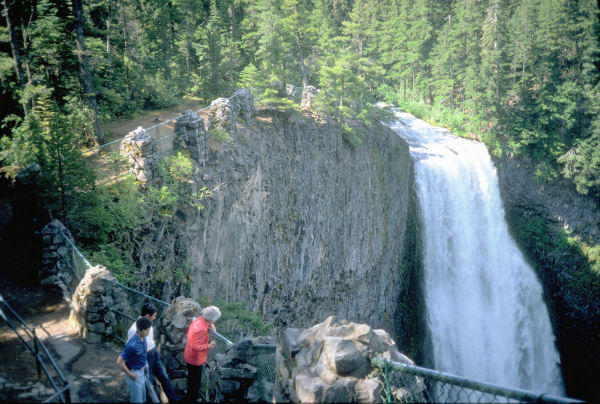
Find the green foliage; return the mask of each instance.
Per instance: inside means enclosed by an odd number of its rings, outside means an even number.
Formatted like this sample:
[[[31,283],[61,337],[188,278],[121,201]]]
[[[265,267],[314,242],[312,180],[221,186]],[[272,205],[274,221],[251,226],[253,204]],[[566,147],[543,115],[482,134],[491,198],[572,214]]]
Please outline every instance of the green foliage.
[[[144,201],[153,211],[165,216],[172,217],[176,208],[200,211],[204,209],[202,200],[211,194],[206,186],[199,186],[192,180],[193,170],[193,165],[189,155],[180,151],[175,155],[164,158],[161,162],[158,169],[159,175],[158,182],[148,187],[147,191],[143,198]]]
[[[232,138],[230,134],[226,131],[221,129],[212,129],[208,131],[208,137],[216,141],[221,142],[228,143],[232,142]]]
[[[133,284],[137,279],[136,274],[138,271],[132,259],[130,254],[121,247],[109,244],[99,244],[96,249],[84,252],[91,262],[100,264],[109,269],[111,273],[116,277],[119,282],[125,285]]]
[[[211,303],[210,299],[206,297],[202,297],[197,300],[202,306],[215,305],[219,308],[222,314],[216,325],[219,332],[229,339],[235,342],[244,337],[249,336],[258,336],[269,335],[271,331],[271,324],[265,323],[262,319],[261,314],[250,310],[246,302],[234,302],[230,303],[220,300]]]
[[[562,273],[562,278],[567,280],[568,286],[582,295],[594,299],[600,292],[600,263],[598,257],[599,245],[590,245],[578,238],[571,237],[568,231],[553,229],[545,219],[537,216],[527,217],[513,215],[514,228],[518,239],[523,241],[525,249],[536,259],[540,266]],[[565,285],[553,285],[558,289]],[[558,290],[552,290],[552,293],[558,293]]]
[[[65,218],[67,213],[74,205],[79,195],[93,188],[95,177],[94,173],[87,165],[81,153],[81,147],[84,141],[81,135],[82,125],[76,114],[62,112],[50,97],[50,92],[44,93],[39,96],[33,112],[28,115],[24,120],[17,120],[17,124],[13,129],[13,139],[3,138],[0,142],[2,149],[0,157],[4,163],[22,168],[32,163],[38,163],[42,170],[43,193],[39,196],[44,206],[54,215],[61,218]]]
[[[151,220],[144,212],[143,198],[139,186],[131,175],[113,184],[109,184],[97,187],[95,192],[90,192],[80,195],[74,207],[67,216],[67,224],[74,224],[70,227],[78,240],[85,245],[102,245],[111,244],[118,247],[129,240],[133,231]]]
[[[362,144],[363,138],[360,132],[356,128],[352,128],[345,124],[342,124],[342,137],[352,148],[354,150],[358,149]]]

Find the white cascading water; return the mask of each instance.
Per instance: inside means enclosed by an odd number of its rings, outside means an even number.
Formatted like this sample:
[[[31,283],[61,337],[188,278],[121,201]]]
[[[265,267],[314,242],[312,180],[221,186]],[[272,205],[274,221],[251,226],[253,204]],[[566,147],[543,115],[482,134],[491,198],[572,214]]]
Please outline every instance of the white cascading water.
[[[560,361],[547,309],[542,297],[542,288],[533,270],[527,263],[509,233],[499,192],[496,171],[486,148],[482,143],[456,137],[445,129],[434,127],[405,112],[396,112],[397,121],[390,125],[397,133],[409,143],[411,155],[415,161],[415,179],[423,226],[423,247],[424,283],[428,326],[432,344],[434,367],[438,370],[477,380],[554,395],[564,395],[564,389],[559,365]]]

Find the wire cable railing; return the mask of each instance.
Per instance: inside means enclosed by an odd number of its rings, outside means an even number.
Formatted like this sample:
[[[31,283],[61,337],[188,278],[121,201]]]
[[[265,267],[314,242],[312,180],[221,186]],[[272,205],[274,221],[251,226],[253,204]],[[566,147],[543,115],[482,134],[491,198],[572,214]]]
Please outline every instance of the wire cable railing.
[[[119,149],[116,146],[130,135],[126,135],[103,144],[84,151],[83,154],[88,159],[88,163],[96,172],[98,178],[95,184],[102,185],[117,181],[129,174],[128,164],[125,158],[121,156]],[[172,150],[172,144],[168,140],[175,136],[174,128],[170,127],[166,130],[161,130],[161,127],[169,123],[177,120],[184,116],[184,114],[180,114],[175,117],[166,120],[157,124],[144,129],[150,136],[155,139],[158,149],[160,155],[168,155]],[[192,112],[198,113],[203,112],[212,106],[206,106]],[[235,94],[227,99],[232,99],[238,95]]]
[[[114,314],[114,321],[110,330],[110,335],[122,344],[126,344],[127,332],[132,324],[137,320],[143,304],[150,302],[162,308],[159,314],[172,305],[167,302],[157,298],[111,279],[103,278],[110,286],[127,294],[127,304],[109,307],[109,311]],[[266,401],[271,401],[275,380],[275,360],[276,344],[254,344],[254,359],[256,364],[261,396]],[[203,385],[200,393],[204,401],[210,402],[215,399],[214,391],[215,383],[211,375],[215,371],[213,363],[216,359],[216,355],[224,352],[235,343],[211,328],[209,331],[213,339],[217,343],[215,348],[210,350],[208,355],[207,366],[203,367]],[[73,256],[78,258],[73,262],[77,268],[75,272],[82,273],[80,279],[85,271],[93,266],[64,232],[62,234],[74,251]],[[151,388],[151,384],[147,384],[153,401],[155,391]]]
[[[0,306],[0,316],[15,333],[22,343],[35,357],[38,378],[41,378],[42,371],[46,376],[55,393],[43,402],[49,402],[57,399],[65,403],[71,403],[70,391],[71,392],[70,384],[42,341],[37,335],[35,329],[32,329],[5,300],[0,294],[0,303],[12,316],[21,325],[20,330]],[[54,380],[57,375],[60,382]],[[56,375],[51,375],[51,369]],[[26,341],[27,337],[31,342]],[[25,337],[21,334],[24,333]],[[51,368],[47,365],[51,365]]]
[[[123,136],[123,137],[113,140],[102,145],[96,146],[90,149],[83,151],[84,154],[92,153],[94,151],[102,149],[115,143],[124,140],[128,135]],[[183,113],[175,117],[164,121],[157,124],[143,129],[147,131],[154,129],[183,117]],[[210,104],[209,106],[204,107],[192,112],[198,113],[206,110],[210,108]],[[232,99],[238,95],[234,94],[226,99]],[[172,135],[170,135],[156,140],[158,141],[161,140]]]
[[[542,403],[581,403],[581,400],[535,392],[517,388],[509,388],[490,383],[473,380],[443,372],[402,363],[390,361],[378,357],[371,360],[371,366],[383,370],[385,402],[403,402],[407,403],[418,402],[449,403],[463,402],[468,403],[481,403],[500,402],[527,403],[531,402]]]

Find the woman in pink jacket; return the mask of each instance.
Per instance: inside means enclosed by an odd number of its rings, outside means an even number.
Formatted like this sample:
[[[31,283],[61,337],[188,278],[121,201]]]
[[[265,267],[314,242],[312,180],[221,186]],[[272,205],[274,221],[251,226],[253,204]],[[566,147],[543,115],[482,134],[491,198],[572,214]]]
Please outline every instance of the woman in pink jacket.
[[[202,366],[207,360],[208,348],[214,348],[215,342],[209,342],[209,329],[211,328],[216,331],[214,324],[221,315],[220,310],[215,306],[208,306],[201,310],[201,316],[195,319],[190,326],[187,335],[187,340],[184,352],[184,360],[186,361],[188,373],[187,384],[187,394],[186,401],[195,403],[198,397],[198,391],[201,385],[202,371]]]

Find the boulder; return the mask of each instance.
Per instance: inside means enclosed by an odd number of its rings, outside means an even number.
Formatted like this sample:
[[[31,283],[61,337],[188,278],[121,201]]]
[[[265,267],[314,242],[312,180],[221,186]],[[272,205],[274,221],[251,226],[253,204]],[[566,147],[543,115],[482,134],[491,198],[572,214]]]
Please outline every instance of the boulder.
[[[274,396],[283,401],[288,400],[295,402],[381,402],[382,389],[381,370],[371,368],[371,358],[378,357],[399,362],[413,364],[407,357],[401,354],[387,332],[383,330],[375,330],[365,324],[356,324],[330,316],[323,322],[305,330],[288,329],[283,332],[277,366],[278,379]],[[397,382],[395,388],[414,394],[420,393],[424,388],[415,377],[408,376]]]

